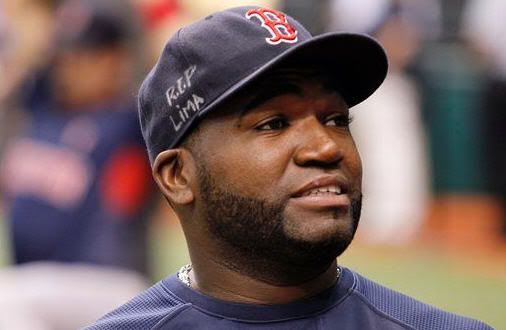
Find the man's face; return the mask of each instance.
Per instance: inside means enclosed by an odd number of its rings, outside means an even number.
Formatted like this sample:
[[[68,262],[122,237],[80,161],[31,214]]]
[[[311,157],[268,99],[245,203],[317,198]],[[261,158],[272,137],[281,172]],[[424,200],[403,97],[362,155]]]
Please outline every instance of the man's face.
[[[293,263],[313,263],[329,262],[344,251],[353,238],[360,214],[361,190],[361,162],[349,129],[349,115],[348,108],[340,96],[320,79],[305,79],[299,74],[292,73],[257,84],[230,103],[219,114],[212,114],[200,124],[195,153],[199,175],[199,187],[196,197],[196,202],[206,220],[209,232],[225,246],[236,250],[244,256]]]
[[[67,107],[83,107],[110,102],[124,93],[127,89],[130,82],[130,58],[126,50],[120,47],[111,46],[100,48],[72,48],[60,50],[56,59],[52,74],[53,74],[54,92],[58,101]]]

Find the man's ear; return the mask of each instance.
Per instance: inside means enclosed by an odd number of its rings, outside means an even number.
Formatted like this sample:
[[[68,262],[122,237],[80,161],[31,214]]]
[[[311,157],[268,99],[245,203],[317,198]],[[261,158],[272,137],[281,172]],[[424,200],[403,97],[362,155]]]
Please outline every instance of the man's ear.
[[[153,165],[153,176],[162,193],[173,203],[178,204],[188,204],[192,203],[195,197],[192,184],[195,176],[193,158],[187,150],[183,149],[169,149],[158,154]]]

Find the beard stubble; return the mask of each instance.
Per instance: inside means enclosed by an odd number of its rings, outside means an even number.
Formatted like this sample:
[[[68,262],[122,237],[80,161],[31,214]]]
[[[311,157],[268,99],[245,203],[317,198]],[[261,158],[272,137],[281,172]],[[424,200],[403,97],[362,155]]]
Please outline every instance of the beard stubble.
[[[284,274],[291,273],[298,270],[302,274],[308,269],[323,271],[340,255],[345,251],[353,239],[359,222],[361,207],[361,194],[357,193],[352,197],[350,215],[352,219],[352,229],[342,232],[338,232],[330,237],[317,241],[309,241],[301,239],[296,239],[288,235],[284,227],[284,212],[287,202],[282,200],[264,200],[245,196],[220,183],[213,177],[204,164],[200,163],[198,170],[198,176],[202,200],[204,205],[204,215],[207,219],[208,232],[219,242],[221,251],[226,255],[224,263],[232,269],[271,281],[281,280],[285,283],[288,279],[282,279]]]

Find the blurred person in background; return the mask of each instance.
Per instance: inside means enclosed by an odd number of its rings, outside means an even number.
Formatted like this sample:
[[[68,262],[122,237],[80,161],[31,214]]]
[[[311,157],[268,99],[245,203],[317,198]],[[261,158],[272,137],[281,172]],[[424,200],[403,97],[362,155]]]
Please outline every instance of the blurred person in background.
[[[506,2],[502,0],[469,0],[464,10],[462,31],[464,36],[478,53],[486,70],[487,80],[483,92],[480,112],[484,118],[482,131],[484,136],[486,172],[486,178],[489,188],[500,201],[502,208],[502,238],[506,241],[506,103],[506,44],[505,40],[506,30],[506,21],[504,16],[506,12]]]
[[[7,146],[0,163],[0,179],[5,204],[14,266],[0,270],[0,329],[76,329],[139,292],[147,285],[146,245],[147,223],[144,219],[151,199],[152,188],[149,168],[139,128],[132,90],[135,61],[128,44],[131,37],[131,20],[118,14],[118,6],[127,7],[127,2],[116,1],[116,8],[112,1],[70,0],[58,9],[53,53],[47,68],[22,86],[20,92],[30,120]]]
[[[425,217],[430,193],[426,144],[419,97],[416,83],[407,72],[407,68],[412,62],[418,51],[422,39],[434,34],[422,26],[428,26],[432,29],[437,29],[437,6],[432,1],[417,4],[410,1],[376,0],[367,1],[335,0],[331,4],[331,30],[348,30],[370,34],[376,37],[385,48],[389,61],[389,72],[384,83],[375,94],[363,103],[357,106],[360,110],[355,112],[353,123],[351,127],[365,164],[363,177],[364,201],[362,215],[363,227],[361,228],[362,238],[369,243],[378,244],[401,244],[413,240],[418,233]]]

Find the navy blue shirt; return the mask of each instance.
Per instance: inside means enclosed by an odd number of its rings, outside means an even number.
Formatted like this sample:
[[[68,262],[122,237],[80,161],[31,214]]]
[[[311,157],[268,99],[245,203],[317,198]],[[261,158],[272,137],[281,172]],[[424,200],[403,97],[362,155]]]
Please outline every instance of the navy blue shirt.
[[[87,330],[125,329],[291,329],[328,329],[365,330],[369,329],[386,330],[416,329],[423,330],[488,330],[493,329],[482,322],[448,313],[377,284],[344,267],[341,277],[335,286],[310,299],[283,305],[256,305],[225,302],[202,294],[186,286],[174,275],[163,280],[121,307],[105,316]]]
[[[15,264],[41,261],[78,262],[121,267],[142,272],[146,272],[146,246],[147,222],[143,221],[152,189],[150,170],[134,106],[117,103],[70,111],[52,108],[33,110],[30,125],[7,147],[0,166],[0,180],[8,202],[7,214]]]

